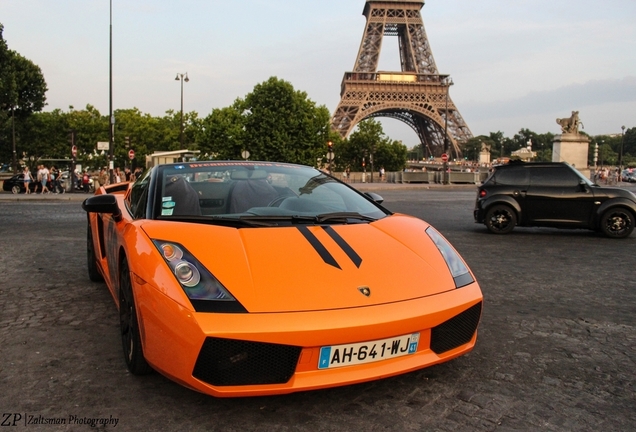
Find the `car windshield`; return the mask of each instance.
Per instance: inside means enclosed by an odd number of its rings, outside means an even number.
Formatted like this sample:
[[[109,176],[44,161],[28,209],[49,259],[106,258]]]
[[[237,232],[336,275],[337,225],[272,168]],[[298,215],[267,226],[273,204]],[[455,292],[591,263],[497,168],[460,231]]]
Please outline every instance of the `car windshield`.
[[[157,196],[156,214],[158,218],[235,226],[275,226],[302,223],[365,223],[385,217],[388,212],[346,185],[318,170],[304,166],[263,162],[198,162],[160,166],[157,177]]]

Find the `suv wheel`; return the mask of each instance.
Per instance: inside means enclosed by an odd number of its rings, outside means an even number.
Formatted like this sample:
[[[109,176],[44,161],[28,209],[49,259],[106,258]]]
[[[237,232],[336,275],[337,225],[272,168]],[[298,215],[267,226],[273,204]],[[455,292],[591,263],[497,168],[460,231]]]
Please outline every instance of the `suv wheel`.
[[[624,208],[614,208],[606,211],[601,218],[600,229],[607,236],[613,238],[625,238],[629,236],[633,230],[635,222],[633,214],[628,210]]]
[[[489,231],[496,234],[505,234],[511,232],[517,223],[517,219],[516,214],[512,208],[506,205],[495,205],[486,211],[485,220],[485,224]]]

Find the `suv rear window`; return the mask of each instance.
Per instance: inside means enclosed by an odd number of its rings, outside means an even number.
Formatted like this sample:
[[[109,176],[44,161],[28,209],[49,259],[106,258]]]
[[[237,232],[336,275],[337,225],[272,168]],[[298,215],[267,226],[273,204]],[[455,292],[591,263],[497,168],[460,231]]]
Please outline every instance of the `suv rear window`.
[[[489,182],[491,184],[501,185],[516,186],[527,186],[529,183],[529,179],[528,170],[523,167],[518,167],[510,168],[506,168],[498,169],[491,178]]]
[[[579,183],[579,178],[572,170],[565,166],[554,166],[552,167],[535,167],[530,170],[531,174],[531,185],[534,186],[562,187],[568,187],[577,186]]]

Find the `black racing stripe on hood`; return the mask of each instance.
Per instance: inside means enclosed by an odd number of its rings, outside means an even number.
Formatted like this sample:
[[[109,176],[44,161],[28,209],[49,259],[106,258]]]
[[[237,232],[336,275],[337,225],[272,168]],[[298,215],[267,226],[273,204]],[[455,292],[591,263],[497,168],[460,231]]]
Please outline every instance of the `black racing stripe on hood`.
[[[312,246],[321,257],[325,263],[335,267],[341,269],[337,262],[334,258],[324,246],[311,232],[307,227],[303,226],[299,226],[298,229],[301,233]]]
[[[326,232],[338,245],[344,251],[358,269],[361,267],[362,259],[348,243],[330,226],[323,226],[323,228]]]

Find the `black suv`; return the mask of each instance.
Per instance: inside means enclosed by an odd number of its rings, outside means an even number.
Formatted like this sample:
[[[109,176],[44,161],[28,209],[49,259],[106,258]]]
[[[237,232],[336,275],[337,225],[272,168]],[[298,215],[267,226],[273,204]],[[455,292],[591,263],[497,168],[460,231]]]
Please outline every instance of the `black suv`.
[[[567,163],[513,162],[506,165],[496,166],[488,178],[478,189],[474,215],[476,223],[484,223],[490,232],[501,234],[509,233],[516,225],[567,228],[581,228],[599,231],[612,238],[624,238],[629,236],[634,228],[636,216],[636,195],[630,191],[617,188],[602,187],[592,182]]]

